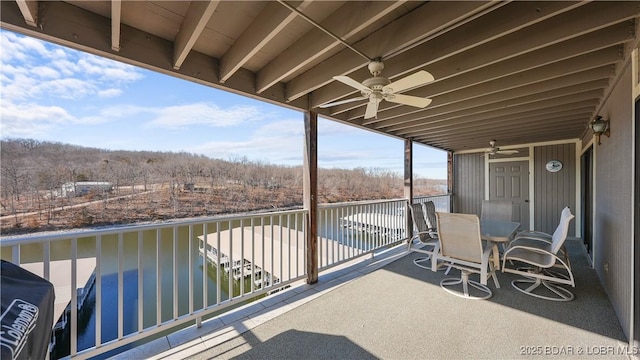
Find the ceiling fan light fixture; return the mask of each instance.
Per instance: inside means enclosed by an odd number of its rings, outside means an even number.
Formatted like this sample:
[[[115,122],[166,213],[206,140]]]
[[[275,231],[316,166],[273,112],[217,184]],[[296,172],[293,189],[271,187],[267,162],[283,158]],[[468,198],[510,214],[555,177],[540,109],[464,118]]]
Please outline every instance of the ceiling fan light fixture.
[[[377,75],[381,73],[384,68],[384,63],[379,59],[377,59],[372,61],[368,64],[368,68],[371,74],[375,77],[377,77]]]

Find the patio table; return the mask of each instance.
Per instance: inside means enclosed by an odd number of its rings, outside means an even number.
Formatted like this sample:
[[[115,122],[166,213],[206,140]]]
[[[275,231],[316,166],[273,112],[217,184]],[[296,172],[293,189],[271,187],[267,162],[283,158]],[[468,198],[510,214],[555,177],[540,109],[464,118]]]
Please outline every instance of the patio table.
[[[480,220],[481,235],[482,239],[496,243],[505,243],[511,240],[515,234],[521,223],[508,221],[498,220]]]
[[[494,243],[503,245],[510,241],[516,233],[521,223],[501,220],[480,220],[481,239]],[[500,269],[500,261],[499,254],[494,254],[494,265],[496,269]]]

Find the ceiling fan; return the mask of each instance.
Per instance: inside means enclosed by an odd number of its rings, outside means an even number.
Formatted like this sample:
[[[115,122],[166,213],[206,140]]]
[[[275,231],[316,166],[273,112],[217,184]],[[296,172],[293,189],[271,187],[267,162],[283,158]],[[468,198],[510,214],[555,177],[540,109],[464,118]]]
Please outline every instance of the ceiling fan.
[[[379,103],[383,100],[400,104],[423,108],[429,105],[433,101],[430,99],[407,95],[399,94],[399,92],[412,88],[424,85],[434,80],[434,77],[427,71],[421,70],[413,74],[393,82],[386,78],[379,76],[384,67],[383,63],[379,58],[369,63],[368,68],[373,77],[366,79],[361,83],[347,76],[335,76],[332,78],[361,91],[361,96],[354,98],[324,104],[319,106],[321,108],[326,108],[347,103],[364,100],[369,100],[366,108],[364,118],[369,119],[377,116]]]
[[[490,148],[490,149],[486,151],[487,154],[492,155],[498,155],[496,154],[505,155],[511,155],[519,153],[519,151],[514,149],[512,150],[502,150],[498,147],[496,147],[496,140],[491,140],[490,142],[489,140]]]

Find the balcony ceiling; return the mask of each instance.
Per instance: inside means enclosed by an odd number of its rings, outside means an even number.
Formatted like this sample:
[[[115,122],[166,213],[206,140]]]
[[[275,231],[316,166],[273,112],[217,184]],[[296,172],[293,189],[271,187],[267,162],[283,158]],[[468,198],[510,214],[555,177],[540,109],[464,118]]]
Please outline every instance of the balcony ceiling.
[[[630,52],[638,43],[639,2],[560,2],[336,1],[39,1],[1,1],[1,24],[3,28],[221,89],[297,109],[318,111],[320,116],[443,149],[457,151],[488,147],[488,140],[497,139],[500,146],[583,137],[589,121],[596,115],[620,72],[627,66]],[[346,75],[361,82],[371,76],[367,68],[370,59],[383,58],[385,67],[381,75],[395,81],[422,69],[430,72],[436,80],[423,86],[406,90],[403,94],[431,98],[433,103],[423,109],[382,101],[376,118],[364,119],[366,100],[324,108],[319,105],[360,96],[360,92],[332,78],[337,75]]]

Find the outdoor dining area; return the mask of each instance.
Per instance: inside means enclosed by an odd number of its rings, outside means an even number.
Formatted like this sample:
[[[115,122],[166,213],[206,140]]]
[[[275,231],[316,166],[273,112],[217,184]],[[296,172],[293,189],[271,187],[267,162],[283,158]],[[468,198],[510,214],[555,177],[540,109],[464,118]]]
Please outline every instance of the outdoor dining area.
[[[559,358],[581,358],[598,355],[613,359],[628,359],[633,355],[604,291],[598,284],[596,274],[590,267],[581,241],[566,237],[566,225],[573,217],[567,209],[559,223],[561,243],[540,233],[518,231],[517,221],[489,219],[475,214],[435,213],[437,229],[421,226],[434,224],[427,221],[431,203],[411,204],[411,212],[418,225],[410,242],[349,263],[322,274],[315,285],[299,284],[266,299],[235,310],[203,324],[201,328],[189,328],[121,354],[119,358],[140,357],[159,359],[180,358],[199,359],[222,358],[383,358],[387,359],[460,358],[528,358],[544,356]],[[536,241],[545,244],[547,249],[559,246],[555,260],[570,265],[569,274],[576,287],[564,285],[572,299],[561,298],[566,293],[561,289],[557,297],[563,301],[551,301],[535,296],[528,296],[517,290],[522,281],[540,282],[544,285],[526,294],[551,293],[559,285],[546,286],[546,276],[559,273],[559,268],[530,271],[532,277],[528,278],[516,272],[527,256],[518,253]],[[458,248],[472,248],[446,242],[456,237],[463,243],[473,243],[475,252],[467,251],[467,258],[454,253]],[[460,289],[465,283],[469,283],[467,296]],[[528,267],[541,267],[541,263],[531,263]],[[486,301],[468,301],[476,296]],[[437,263],[436,271],[432,271],[431,262]]]
[[[414,264],[432,271],[445,270],[447,275],[452,268],[460,270],[460,278],[447,278],[440,282],[441,287],[449,293],[469,299],[489,299],[492,295],[492,290],[487,286],[488,278],[492,279],[496,289],[500,288],[497,272],[501,271],[519,275],[524,278],[511,281],[512,286],[525,294],[552,301],[572,301],[575,295],[561,285],[575,286],[565,243],[568,233],[570,221],[575,217],[568,207],[564,207],[556,229],[553,234],[527,230],[519,231],[520,223],[512,221],[512,203],[508,201],[494,201],[484,200],[482,204],[481,215],[437,212],[431,201],[409,205],[415,234],[408,240],[408,250],[427,255],[414,260]],[[470,274],[479,274],[479,281],[471,280]],[[453,290],[456,286],[461,286],[461,291]]]

